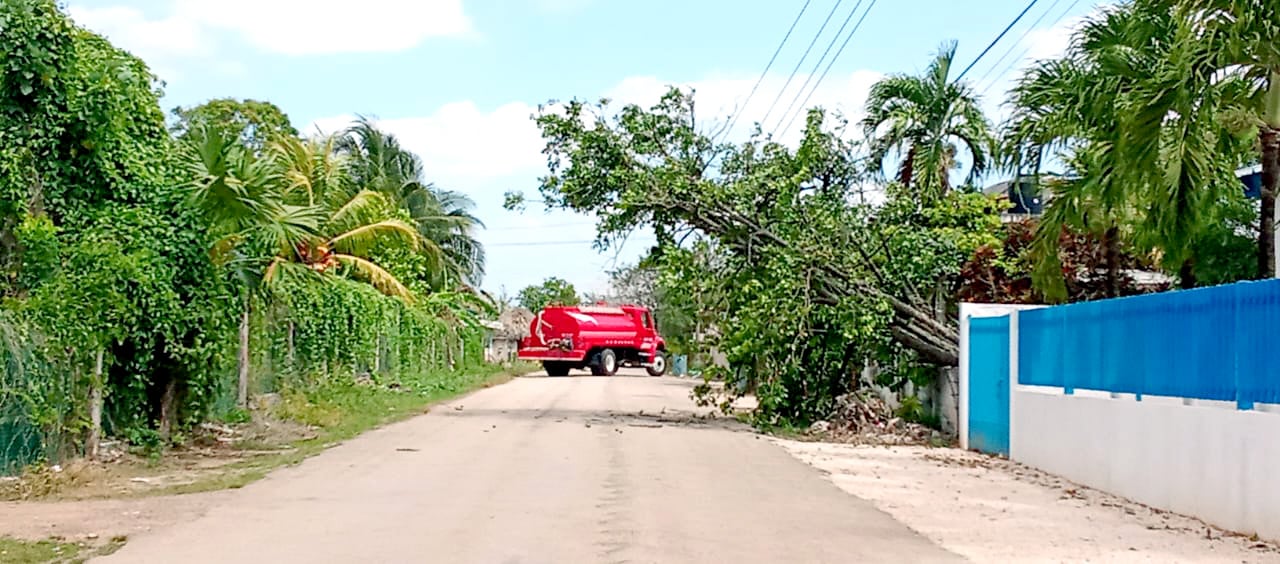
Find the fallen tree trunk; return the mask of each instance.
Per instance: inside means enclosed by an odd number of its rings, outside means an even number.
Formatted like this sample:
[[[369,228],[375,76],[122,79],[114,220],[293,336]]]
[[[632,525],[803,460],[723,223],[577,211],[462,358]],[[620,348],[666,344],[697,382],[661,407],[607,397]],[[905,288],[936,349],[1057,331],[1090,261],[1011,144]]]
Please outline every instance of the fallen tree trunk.
[[[919,355],[923,361],[942,366],[957,366],[959,361],[958,341],[959,335],[958,327],[937,320],[925,306],[890,294],[861,278],[847,272],[827,261],[814,265],[821,275],[815,279],[818,293],[833,304],[845,298],[859,295],[884,300],[895,313],[890,329],[893,338]],[[734,251],[749,254],[771,246],[786,248],[806,256],[812,256],[807,249],[797,248],[754,220],[734,210],[716,206],[708,206],[692,201],[669,201],[654,204],[683,215],[691,226],[717,238]]]

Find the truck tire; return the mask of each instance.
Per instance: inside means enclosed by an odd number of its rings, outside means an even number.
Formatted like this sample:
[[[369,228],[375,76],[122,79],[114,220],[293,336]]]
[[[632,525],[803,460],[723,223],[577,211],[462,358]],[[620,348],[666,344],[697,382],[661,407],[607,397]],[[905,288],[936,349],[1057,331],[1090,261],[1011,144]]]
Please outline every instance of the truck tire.
[[[651,360],[651,363],[645,369],[650,376],[657,377],[663,376],[667,370],[667,360],[665,354],[661,351],[656,351]]]
[[[618,358],[616,352],[611,349],[605,349],[599,353],[597,367],[600,375],[607,376],[612,376],[617,373],[619,366]]]
[[[567,376],[570,370],[570,367],[568,363],[549,361],[543,361],[543,367],[549,377],[562,377]]]

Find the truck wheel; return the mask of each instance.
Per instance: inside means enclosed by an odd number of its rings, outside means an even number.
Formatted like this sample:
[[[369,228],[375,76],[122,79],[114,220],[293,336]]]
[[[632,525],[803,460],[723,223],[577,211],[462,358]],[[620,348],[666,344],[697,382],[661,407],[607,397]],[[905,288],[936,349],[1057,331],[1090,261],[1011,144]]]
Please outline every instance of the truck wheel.
[[[616,353],[611,349],[604,349],[599,356],[598,367],[602,376],[611,376],[615,375],[618,369],[618,359]]]
[[[657,350],[651,360],[651,364],[645,368],[649,375],[656,377],[663,376],[667,369],[667,360],[664,353]]]
[[[563,377],[568,375],[570,368],[567,363],[546,361],[547,362],[543,362],[543,367],[548,376],[557,377]]]

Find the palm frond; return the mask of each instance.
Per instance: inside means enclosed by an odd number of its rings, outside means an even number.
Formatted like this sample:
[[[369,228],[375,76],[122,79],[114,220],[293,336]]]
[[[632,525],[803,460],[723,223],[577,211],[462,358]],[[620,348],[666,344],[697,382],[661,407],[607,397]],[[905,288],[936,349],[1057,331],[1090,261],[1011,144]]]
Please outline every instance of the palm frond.
[[[409,289],[394,276],[378,265],[366,259],[357,256],[346,254],[335,254],[333,258],[350,267],[358,275],[368,280],[370,284],[385,294],[400,298],[408,302],[413,302],[414,298]]]
[[[328,241],[328,247],[347,253],[360,254],[366,254],[379,239],[387,237],[397,238],[416,249],[420,247],[421,239],[415,227],[401,220],[389,219],[360,226],[332,237]]]

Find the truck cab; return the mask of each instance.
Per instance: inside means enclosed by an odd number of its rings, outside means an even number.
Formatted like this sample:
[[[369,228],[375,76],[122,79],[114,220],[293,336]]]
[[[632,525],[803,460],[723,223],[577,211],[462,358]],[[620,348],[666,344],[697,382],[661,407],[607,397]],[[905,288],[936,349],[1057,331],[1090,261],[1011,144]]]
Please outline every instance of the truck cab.
[[[530,325],[530,336],[520,342],[517,355],[522,360],[541,362],[549,376],[566,376],[571,369],[590,369],[594,375],[614,375],[619,367],[632,366],[644,367],[651,376],[662,376],[666,371],[667,365],[665,340],[658,334],[654,317],[648,308],[632,305],[613,306],[598,304],[574,306],[550,306],[540,311]]]

